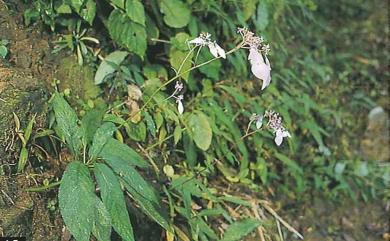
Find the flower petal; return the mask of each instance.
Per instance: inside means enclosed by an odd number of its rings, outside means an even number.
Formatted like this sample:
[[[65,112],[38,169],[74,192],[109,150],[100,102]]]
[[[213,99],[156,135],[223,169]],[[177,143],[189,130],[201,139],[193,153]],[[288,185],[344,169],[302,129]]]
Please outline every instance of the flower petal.
[[[200,45],[204,45],[206,44],[204,40],[205,39],[203,39],[199,37],[196,38],[188,42],[190,44]]]
[[[259,129],[261,128],[263,123],[262,122],[263,116],[259,116],[256,121],[256,128]]]
[[[184,111],[184,107],[181,101],[179,101],[181,100],[177,101],[178,105],[178,111],[181,115]]]
[[[216,45],[216,43],[209,43],[208,45],[210,52],[213,56],[217,58],[219,55],[218,56],[218,51]]]
[[[225,59],[226,59],[226,54],[224,49],[219,46],[219,45],[215,43],[215,46],[217,50],[219,56]]]
[[[276,133],[275,139],[274,140],[277,146],[280,146],[283,140],[283,134],[281,130],[277,130]]]
[[[262,57],[259,51],[255,48],[250,48],[249,51],[248,60],[250,61],[251,65],[256,64],[254,63],[259,63],[264,62]]]

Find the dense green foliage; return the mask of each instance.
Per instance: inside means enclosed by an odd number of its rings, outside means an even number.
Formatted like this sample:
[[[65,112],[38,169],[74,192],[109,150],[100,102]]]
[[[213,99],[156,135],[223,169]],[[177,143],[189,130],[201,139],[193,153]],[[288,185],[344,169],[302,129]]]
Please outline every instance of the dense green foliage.
[[[277,189],[276,193],[299,199],[311,190],[320,191],[332,199],[348,193],[353,199],[383,197],[382,188],[390,182],[389,170],[363,160],[349,149],[358,147],[359,141],[351,138],[360,126],[355,120],[358,110],[371,108],[377,93],[358,92],[350,85],[368,82],[375,87],[379,84],[371,69],[362,63],[350,60],[350,50],[365,45],[361,43],[350,46],[336,35],[317,37],[319,33],[331,31],[329,25],[333,7],[327,6],[327,1],[295,0],[196,1],[168,0],[155,1],[123,0],[35,0],[25,14],[26,23],[40,19],[54,31],[66,28],[71,32],[68,36],[68,48],[90,64],[98,66],[94,82],[102,87],[101,98],[85,101],[82,121],[58,92],[53,96],[52,103],[56,123],[53,127],[67,145],[74,158],[65,171],[59,193],[60,208],[66,225],[77,240],[86,240],[91,233],[99,240],[108,240],[112,227],[125,240],[133,240],[133,229],[128,215],[122,211],[126,206],[123,190],[136,202],[138,207],[167,231],[167,237],[173,233],[183,239],[190,237],[194,240],[239,240],[262,224],[253,217],[236,221],[228,211],[226,203],[251,207],[242,194],[226,191],[227,184],[213,183],[220,174],[230,184],[246,186],[256,191]],[[270,60],[272,68],[272,81],[269,87],[261,91],[261,81],[252,77],[246,50],[237,50],[241,40],[236,28],[244,26],[263,36],[271,44]],[[253,113],[262,115],[267,110],[274,110],[282,116],[285,127],[293,135],[280,146],[275,145],[272,132],[256,128],[251,119]],[[189,47],[187,41],[196,38],[202,32],[208,32],[229,54],[226,59],[214,58],[205,47],[200,50]],[[333,8],[340,7],[338,14],[355,14],[355,8],[361,8],[361,14],[369,14],[370,3],[346,0]],[[184,113],[178,110],[174,80],[184,82]],[[159,185],[160,195],[145,178],[170,179],[171,186]],[[223,236],[210,221],[221,217],[230,225]],[[100,41],[105,59],[99,63],[93,52]],[[379,65],[385,63],[388,57],[377,49],[374,57]],[[89,29],[93,45],[88,46],[82,38],[84,29]],[[94,183],[90,171],[94,173],[100,192],[100,198],[94,193]],[[138,171],[147,168],[151,173]]]

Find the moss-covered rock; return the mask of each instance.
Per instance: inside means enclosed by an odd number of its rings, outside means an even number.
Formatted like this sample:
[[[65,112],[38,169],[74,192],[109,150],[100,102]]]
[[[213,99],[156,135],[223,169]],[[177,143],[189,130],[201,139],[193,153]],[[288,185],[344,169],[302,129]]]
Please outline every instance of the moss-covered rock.
[[[60,81],[58,86],[60,91],[65,91],[63,90],[70,89],[70,93],[73,97],[80,98],[84,100],[95,99],[99,95],[100,91],[99,87],[94,84],[94,69],[89,66],[80,66],[74,56],[70,56],[61,60],[54,77]]]

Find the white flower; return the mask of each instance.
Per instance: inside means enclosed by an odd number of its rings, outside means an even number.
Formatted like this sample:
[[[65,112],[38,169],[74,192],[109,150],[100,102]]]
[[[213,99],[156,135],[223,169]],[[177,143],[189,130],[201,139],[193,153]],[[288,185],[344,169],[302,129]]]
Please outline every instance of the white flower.
[[[283,138],[287,137],[291,137],[290,133],[287,131],[282,129],[278,129],[277,131],[276,129],[276,135],[274,140],[277,146],[280,146],[283,140]]]
[[[256,118],[256,128],[259,129],[261,128],[263,123],[262,124],[263,117],[264,116],[260,115]]]
[[[269,61],[267,57],[265,57],[265,63],[263,57],[259,51],[255,48],[250,48],[248,58],[249,62],[250,61],[252,73],[258,78],[263,80],[262,89],[260,90],[264,90],[270,83],[271,79],[271,69]]]
[[[197,46],[201,46],[201,45],[203,46],[207,44],[205,40],[203,38],[199,37],[196,38],[188,42],[190,44],[195,44]]]
[[[224,49],[219,46],[216,42],[217,41],[212,42],[210,38],[212,36],[208,33],[201,33],[198,37],[190,41],[188,41],[188,44],[194,44],[197,46],[208,46],[209,49],[211,54],[216,58],[221,57],[225,59],[226,59],[226,54]]]
[[[180,96],[176,97],[176,101],[178,105],[178,111],[181,115],[184,111],[184,107],[183,104],[181,100],[183,100],[183,95],[178,95]]]
[[[224,50],[215,42],[210,42],[208,45],[210,52],[213,56],[217,58],[220,57],[224,58],[224,59],[226,58],[226,54]]]

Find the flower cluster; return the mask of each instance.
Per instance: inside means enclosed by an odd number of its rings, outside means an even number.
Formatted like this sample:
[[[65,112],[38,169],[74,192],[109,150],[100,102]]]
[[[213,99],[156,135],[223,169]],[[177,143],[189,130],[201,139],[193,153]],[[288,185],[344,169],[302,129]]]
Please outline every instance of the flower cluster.
[[[173,93],[170,97],[173,97],[178,105],[178,111],[181,115],[184,111],[184,107],[182,101],[184,98],[182,94],[177,95],[183,88],[183,84],[181,82],[177,81],[176,81],[175,85],[175,89]]]
[[[267,124],[265,125],[269,128],[272,129],[275,134],[275,138],[274,140],[277,145],[280,146],[283,140],[283,138],[287,137],[291,137],[290,133],[283,127],[282,123],[282,119],[279,114],[271,110],[270,111],[266,111],[264,115],[261,115],[253,114],[251,118],[251,121],[256,121],[256,129],[260,129],[262,125],[263,118],[267,118],[268,120]]]
[[[258,78],[263,80],[262,90],[266,88],[270,84],[271,78],[271,73],[270,75],[271,69],[270,64],[267,56],[270,50],[269,44],[265,44],[264,39],[261,37],[255,36],[254,33],[245,28],[238,28],[238,33],[242,36],[243,40],[243,48],[248,48],[249,52],[248,59],[251,65],[251,70],[254,75]]]
[[[226,54],[224,49],[219,46],[216,42],[217,41],[211,41],[211,34],[207,33],[200,33],[199,37],[196,38],[188,42],[189,44],[193,44],[197,46],[208,46],[209,49],[211,54],[216,58],[221,57],[225,59],[226,59]]]

